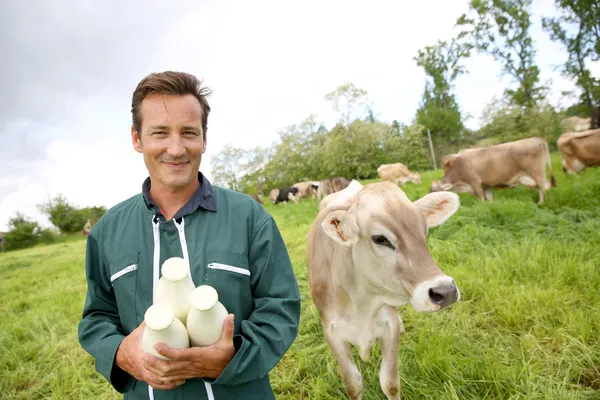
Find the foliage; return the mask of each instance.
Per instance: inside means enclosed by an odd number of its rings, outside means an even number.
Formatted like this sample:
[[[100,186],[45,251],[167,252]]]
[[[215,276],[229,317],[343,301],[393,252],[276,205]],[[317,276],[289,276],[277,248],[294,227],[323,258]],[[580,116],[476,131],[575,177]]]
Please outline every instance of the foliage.
[[[556,141],[560,135],[564,132],[562,121],[564,116],[563,113],[557,112],[552,106],[542,103],[534,108],[523,113],[520,108],[510,104],[509,100],[505,99],[495,99],[486,106],[482,114],[482,128],[473,135],[472,141],[478,141],[478,145],[489,144],[497,144],[529,137],[538,136],[546,139],[552,149],[556,149]]]
[[[69,202],[64,195],[59,194],[45,203],[38,205],[38,209],[49,218],[50,222],[63,233],[76,233],[81,231],[88,219],[91,221],[92,225],[106,212],[106,208],[102,206],[79,208]]]
[[[44,229],[36,222],[29,219],[21,213],[18,213],[8,221],[9,230],[4,237],[4,250],[11,250],[22,249],[34,246],[40,243],[52,243],[55,237],[54,233],[48,229]]]
[[[544,29],[549,32],[552,40],[559,42],[565,47],[568,53],[568,58],[563,67],[563,74],[574,80],[581,91],[580,102],[585,108],[585,117],[592,117],[592,128],[600,128],[600,79],[593,77],[589,68],[590,63],[598,61],[600,56],[600,4],[593,0],[555,0],[555,4],[561,13],[557,18],[542,18]]]
[[[512,77],[518,84],[517,90],[507,89],[505,92],[513,104],[524,111],[535,107],[544,96],[545,89],[539,83],[539,69],[535,63],[535,48],[529,32],[531,24],[530,11],[532,0],[469,0],[469,15],[463,14],[457,21],[457,25],[466,29],[459,34],[458,38],[474,45],[478,50],[491,55],[502,64],[502,73]]]
[[[456,78],[460,75],[467,73],[460,61],[469,56],[472,45],[454,40],[450,42],[440,41],[434,46],[428,46],[418,52],[416,59],[417,65],[423,68],[427,78],[422,101],[417,113],[416,121],[431,131],[431,136],[447,141],[456,142],[464,132],[460,109],[452,92]]]

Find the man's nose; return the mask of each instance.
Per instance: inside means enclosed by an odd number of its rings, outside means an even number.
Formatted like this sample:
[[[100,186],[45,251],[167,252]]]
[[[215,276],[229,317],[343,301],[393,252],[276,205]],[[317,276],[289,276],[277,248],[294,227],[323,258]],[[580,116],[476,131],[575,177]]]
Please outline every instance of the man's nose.
[[[185,148],[184,143],[180,135],[179,134],[175,134],[170,136],[169,140],[169,144],[167,150],[168,154],[174,157],[178,157],[184,155],[185,153]]]

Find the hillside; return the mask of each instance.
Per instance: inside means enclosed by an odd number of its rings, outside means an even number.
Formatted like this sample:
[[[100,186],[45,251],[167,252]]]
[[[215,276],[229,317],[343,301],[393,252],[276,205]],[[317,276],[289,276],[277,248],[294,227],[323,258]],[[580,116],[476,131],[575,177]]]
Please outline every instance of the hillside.
[[[407,329],[400,343],[399,364],[403,399],[598,399],[600,386],[600,169],[590,169],[577,176],[567,176],[561,172],[559,154],[553,154],[553,164],[558,186],[550,191],[544,204],[537,206],[537,192],[519,188],[494,191],[494,201],[484,203],[467,194],[461,194],[462,207],[447,223],[430,231],[428,241],[432,255],[442,270],[455,278],[461,291],[461,302],[439,314],[418,314],[407,307],[399,310]],[[93,360],[77,342],[77,327],[85,295],[84,256],[86,242],[82,240],[0,254],[0,397],[4,399],[121,399],[94,369]],[[299,336],[286,356],[270,374],[278,399],[346,399],[335,361],[323,337],[316,310],[308,294],[306,267],[306,235],[318,208],[317,202],[306,199],[297,204],[264,205],[275,218],[287,244],[302,293],[302,316]],[[358,363],[365,379],[365,399],[385,399],[378,385],[379,349],[375,347],[370,361]],[[417,187],[409,183],[404,189],[412,200],[427,194],[431,179],[437,179],[443,174],[439,170],[422,174],[423,184]]]

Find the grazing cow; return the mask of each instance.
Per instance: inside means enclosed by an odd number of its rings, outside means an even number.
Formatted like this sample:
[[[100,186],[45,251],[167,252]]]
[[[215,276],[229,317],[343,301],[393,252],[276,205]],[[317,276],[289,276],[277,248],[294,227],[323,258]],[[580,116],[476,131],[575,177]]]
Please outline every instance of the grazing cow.
[[[587,167],[600,166],[600,129],[595,129],[582,132],[571,132],[561,135],[557,141],[557,145],[562,155],[562,161],[563,171],[572,174],[578,173]]]
[[[350,181],[343,177],[337,177],[335,178],[327,179],[319,181],[319,188],[318,186],[317,196],[321,199],[331,194],[339,191],[345,188],[349,185]]]
[[[440,270],[428,251],[426,237],[429,228],[440,225],[459,209],[459,196],[450,192],[431,193],[413,203],[398,186],[390,182],[373,183],[363,187],[358,182],[347,188],[348,196],[338,196],[319,212],[309,231],[307,247],[307,258],[309,286],[313,301],[318,311],[326,340],[338,363],[341,376],[350,399],[360,400],[364,389],[361,375],[354,361],[351,345],[357,346],[361,359],[367,360],[374,342],[380,341],[382,359],[379,375],[380,386],[388,399],[400,399],[400,383],[397,364],[399,340],[404,328],[396,307],[410,303],[417,312],[437,311],[458,301],[460,296],[455,281]]]
[[[414,172],[410,171],[405,164],[401,163],[394,163],[392,164],[383,164],[378,167],[377,172],[381,180],[386,181],[391,181],[396,184],[401,183],[399,184],[405,185],[408,181],[412,181],[415,184],[421,184],[421,178],[419,174]]]
[[[293,185],[293,187],[294,187],[298,188],[299,192],[299,197],[302,198],[310,196],[312,197],[312,201],[316,199],[319,182],[311,181],[303,181],[305,182],[300,182]]]
[[[91,221],[89,218],[86,223],[84,225],[82,230],[82,234],[86,236],[88,236],[90,231],[91,231],[92,227]]]
[[[499,188],[514,187],[520,184],[539,188],[539,204],[543,203],[545,191],[556,185],[549,154],[548,144],[543,138],[533,137],[512,142],[478,148],[467,149],[460,152],[453,158],[447,159],[448,170],[440,181],[433,181],[430,190],[432,192],[443,190],[454,190],[455,185],[460,185],[461,188],[470,187],[467,191],[472,191],[481,200],[492,200],[492,194],[490,188]],[[550,171],[551,183],[547,182],[545,170],[547,164]]]
[[[259,196],[258,196],[255,194],[249,194],[250,198],[251,197],[260,204],[262,205],[263,203]]]
[[[270,198],[273,204],[281,203],[282,202],[287,204],[288,201],[294,201],[294,203],[299,203],[299,192],[298,188],[294,187],[286,187],[281,189],[273,189],[270,194]]]
[[[583,118],[576,116],[566,118],[563,122],[563,126],[569,131],[573,131],[576,132],[589,130],[591,125],[591,118]]]

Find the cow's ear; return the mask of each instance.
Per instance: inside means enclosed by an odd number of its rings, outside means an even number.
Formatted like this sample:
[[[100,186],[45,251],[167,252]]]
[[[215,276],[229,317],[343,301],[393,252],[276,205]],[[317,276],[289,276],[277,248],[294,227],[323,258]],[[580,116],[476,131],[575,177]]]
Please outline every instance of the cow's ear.
[[[449,183],[444,183],[442,184],[441,184],[440,188],[444,191],[449,191],[451,188],[452,190],[453,184]]]
[[[346,246],[350,246],[358,231],[354,217],[344,210],[335,210],[337,211],[330,212],[322,222],[321,225],[322,228],[328,236],[337,242]]]
[[[423,214],[426,220],[428,228],[439,226],[446,221],[457,211],[460,206],[460,198],[456,193],[450,192],[435,192],[429,194],[414,202],[414,204]]]

